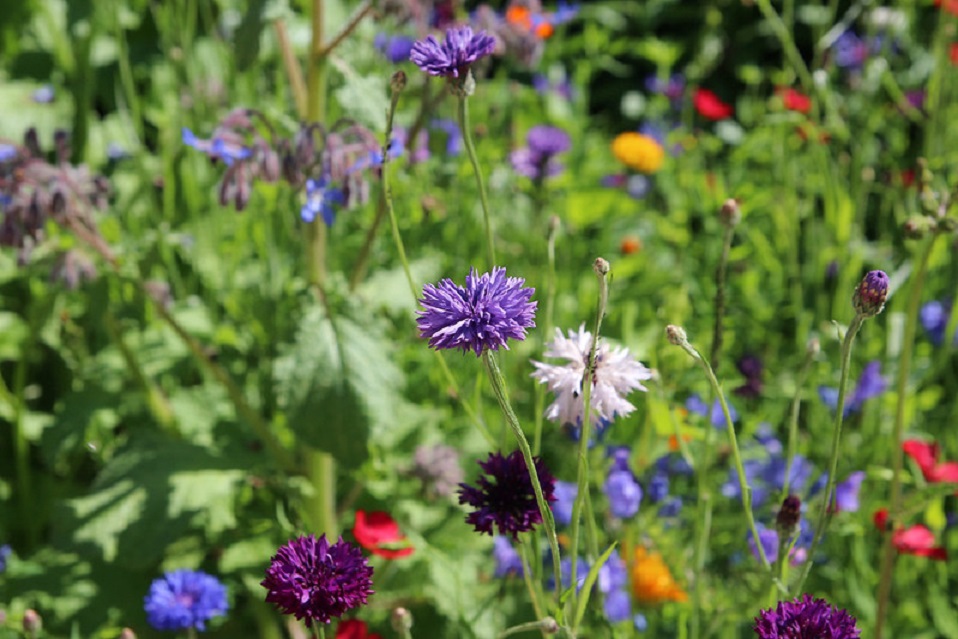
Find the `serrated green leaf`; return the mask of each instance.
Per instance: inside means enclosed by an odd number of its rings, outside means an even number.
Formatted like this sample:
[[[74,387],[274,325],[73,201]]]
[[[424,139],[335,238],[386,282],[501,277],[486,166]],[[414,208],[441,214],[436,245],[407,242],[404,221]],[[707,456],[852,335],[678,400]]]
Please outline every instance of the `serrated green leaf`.
[[[290,426],[302,442],[332,454],[339,462],[349,467],[356,467],[368,456],[367,441],[372,425],[388,423],[393,417],[395,406],[402,401],[399,394],[403,379],[402,373],[390,357],[391,349],[380,328],[362,325],[347,316],[330,320],[319,307],[313,307],[304,316],[295,342],[275,364],[276,393],[281,407],[286,410]]]

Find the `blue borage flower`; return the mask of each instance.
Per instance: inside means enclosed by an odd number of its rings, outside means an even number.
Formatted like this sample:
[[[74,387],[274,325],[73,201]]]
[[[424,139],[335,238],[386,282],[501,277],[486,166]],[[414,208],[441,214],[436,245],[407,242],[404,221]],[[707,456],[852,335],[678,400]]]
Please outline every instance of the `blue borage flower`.
[[[483,471],[476,481],[476,487],[464,483],[460,484],[459,503],[472,506],[475,510],[467,515],[466,521],[481,533],[492,535],[494,526],[501,535],[509,535],[516,540],[518,533],[531,530],[542,521],[529,473],[521,452],[517,450],[506,456],[496,452],[490,453],[486,460],[478,462]],[[547,503],[556,501],[554,493],[555,479],[540,458],[534,458],[535,470],[541,486],[543,497]]]
[[[149,624],[159,631],[174,631],[192,628],[201,631],[206,629],[206,623],[212,618],[224,615],[229,608],[226,588],[218,579],[204,572],[183,569],[170,572],[152,582],[148,593],[144,599],[144,606]]]
[[[189,128],[183,126],[181,133],[183,143],[205,154],[212,159],[222,160],[227,166],[231,166],[234,162],[246,159],[252,155],[252,151],[237,138],[215,137],[211,139],[198,138]]]
[[[352,609],[365,604],[372,593],[372,569],[358,547],[339,539],[335,544],[329,544],[324,533],[318,539],[313,535],[302,536],[281,546],[271,561],[261,585],[267,589],[266,602],[275,604],[283,613],[293,615],[310,627],[314,622],[327,623]]]
[[[440,281],[438,285],[427,284],[419,301],[422,306],[417,320],[420,336],[429,339],[429,346],[435,349],[459,349],[464,353],[472,351],[479,357],[486,350],[508,349],[507,339],[525,340],[527,329],[533,327],[537,302],[529,301],[535,289],[523,286],[525,279],[506,276],[506,268],[494,267],[492,272],[479,275],[474,267],[465,279],[465,287],[458,286],[448,278]]]
[[[312,223],[319,214],[327,226],[331,226],[334,220],[335,212],[334,205],[344,203],[344,196],[341,190],[331,186],[329,176],[324,174],[317,180],[311,178],[306,180],[306,200],[301,210],[301,219],[307,223]]]

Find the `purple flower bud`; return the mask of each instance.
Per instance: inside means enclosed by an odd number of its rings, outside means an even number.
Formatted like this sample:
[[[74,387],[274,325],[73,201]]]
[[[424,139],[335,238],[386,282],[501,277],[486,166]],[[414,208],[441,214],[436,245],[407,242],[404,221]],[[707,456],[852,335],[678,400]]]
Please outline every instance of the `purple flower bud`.
[[[885,272],[878,270],[867,273],[856,289],[853,298],[853,303],[856,313],[866,318],[874,317],[883,310],[888,293],[889,279]]]

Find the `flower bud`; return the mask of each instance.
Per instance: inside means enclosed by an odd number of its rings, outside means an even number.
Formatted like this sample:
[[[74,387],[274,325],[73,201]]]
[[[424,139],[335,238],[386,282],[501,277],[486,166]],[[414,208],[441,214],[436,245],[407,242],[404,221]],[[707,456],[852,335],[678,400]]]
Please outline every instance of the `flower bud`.
[[[609,262],[603,258],[599,257],[594,260],[593,269],[597,275],[597,276],[602,277],[608,274],[611,268]]]
[[[683,328],[675,325],[667,325],[666,330],[667,337],[669,342],[674,345],[682,345],[687,343],[687,335]]]
[[[127,627],[128,628],[123,628],[119,636],[119,639],[136,639],[136,634],[132,629]]]
[[[926,216],[920,216],[916,215],[908,218],[902,225],[902,231],[905,237],[909,239],[920,239],[926,236],[929,231],[932,227],[932,221]]]
[[[789,495],[783,501],[776,518],[776,527],[782,539],[788,539],[797,532],[801,517],[801,499],[795,495]]]
[[[30,637],[37,636],[42,628],[42,619],[36,611],[32,609],[28,609],[24,612],[22,624],[24,632]]]
[[[398,69],[392,76],[390,82],[390,87],[393,94],[399,94],[405,89],[407,82],[407,77],[404,71]]]
[[[866,318],[874,317],[882,311],[887,297],[889,280],[887,274],[880,270],[875,270],[866,274],[856,289],[853,295],[853,305],[856,312]]]
[[[819,337],[811,337],[807,343],[806,348],[806,353],[811,357],[815,357],[819,354],[821,350],[821,345]]]
[[[741,212],[738,201],[733,198],[728,198],[722,205],[720,209],[719,216],[722,223],[729,227],[735,227],[741,220]]]
[[[409,610],[403,607],[397,607],[392,611],[390,620],[393,630],[401,635],[406,635],[411,629],[413,625],[413,618]]]
[[[557,634],[560,629],[558,622],[552,617],[544,617],[539,623],[540,629],[543,633],[548,634]]]

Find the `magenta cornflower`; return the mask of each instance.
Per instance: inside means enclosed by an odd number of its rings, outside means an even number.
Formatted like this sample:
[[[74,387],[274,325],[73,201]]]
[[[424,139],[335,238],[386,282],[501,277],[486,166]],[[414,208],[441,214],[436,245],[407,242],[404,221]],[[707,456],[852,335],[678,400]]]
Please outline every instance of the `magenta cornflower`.
[[[261,583],[268,591],[265,601],[275,604],[284,614],[292,614],[309,627],[313,622],[328,623],[335,617],[340,617],[349,610],[365,604],[373,592],[371,579],[373,572],[359,548],[340,539],[332,545],[328,544],[325,534],[317,538],[312,535],[302,536],[280,547],[266,572],[266,577]]]
[[[465,77],[468,73],[470,66],[478,60],[492,53],[495,48],[495,39],[484,31],[474,32],[470,26],[447,28],[445,40],[441,43],[432,35],[415,43],[412,47],[409,59],[429,75],[451,78]]]
[[[759,639],[859,639],[860,631],[856,625],[856,619],[843,609],[834,608],[823,599],[816,599],[805,593],[802,597],[790,602],[780,602],[775,609],[762,610],[755,620],[754,630]]]
[[[476,531],[492,535],[494,525],[501,535],[510,535],[515,539],[519,533],[532,530],[535,525],[542,522],[529,472],[521,452],[517,450],[505,457],[499,453],[490,453],[486,460],[478,462],[485,474],[478,477],[477,488],[464,483],[460,484],[459,503],[470,505],[476,509],[466,517],[466,522],[474,526]],[[546,503],[555,501],[555,479],[539,458],[534,458],[535,469]]]
[[[426,284],[420,303],[424,310],[418,311],[417,323],[421,337],[428,338],[430,347],[437,349],[460,349],[464,353],[472,350],[478,357],[486,350],[508,349],[507,339],[524,339],[528,328],[533,327],[537,302],[529,301],[535,289],[523,286],[525,279],[506,276],[505,268],[495,266],[492,272],[479,276],[474,268],[465,279],[465,288],[446,278],[437,285]]]

